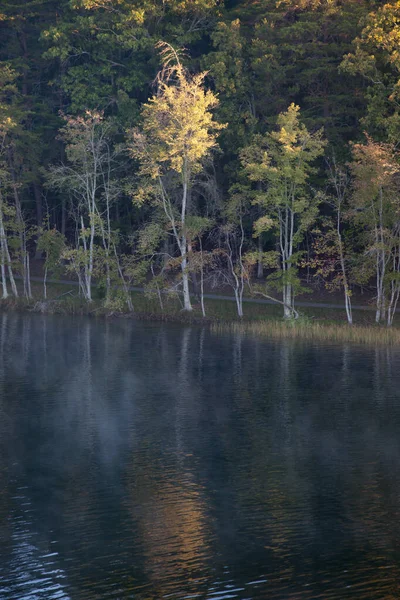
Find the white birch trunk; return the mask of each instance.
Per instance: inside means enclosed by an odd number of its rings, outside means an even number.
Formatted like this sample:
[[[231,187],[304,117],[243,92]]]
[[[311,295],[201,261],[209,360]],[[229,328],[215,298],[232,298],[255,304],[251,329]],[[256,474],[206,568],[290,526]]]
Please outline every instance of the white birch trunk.
[[[339,249],[340,262],[342,273],[344,290],[345,306],[346,314],[348,323],[352,325],[353,323],[351,300],[350,292],[348,284],[344,254],[342,238],[340,230],[341,214],[341,202],[339,198],[337,208],[337,234]]]
[[[12,291],[14,296],[17,297],[19,296],[12,269],[11,258],[10,256],[7,242],[6,241],[5,247],[6,255],[8,266],[8,273],[10,281]]]
[[[181,269],[182,277],[183,299],[183,309],[189,311],[193,310],[190,299],[189,278],[187,252],[188,252],[186,236],[184,232],[186,218],[188,186],[189,176],[185,167],[183,174],[183,188],[181,214],[181,232],[179,232],[178,225],[175,219],[174,211],[163,184],[161,176],[158,178],[163,205],[164,211],[171,225],[175,239],[181,255]]]
[[[394,245],[392,252],[392,266],[394,278],[392,280],[390,286],[391,290],[390,299],[387,312],[387,326],[390,327],[392,326],[394,317],[396,312],[399,299],[400,295],[400,283],[399,279],[400,275],[400,247],[399,243]]]
[[[383,190],[380,188],[379,201],[379,208],[378,223],[375,230],[377,249],[376,271],[377,291],[377,299],[376,322],[379,323],[385,319],[386,309],[386,302],[384,286],[384,281],[386,266],[386,258],[384,246],[383,221]]]
[[[204,269],[203,252],[201,236],[200,234],[199,239],[201,257],[201,261],[200,282],[200,300],[202,312],[203,317],[206,317],[206,314],[204,300]]]
[[[0,209],[0,230],[1,252],[1,266],[2,280],[3,296],[4,298],[8,297],[8,292],[6,282],[6,265],[8,272],[12,292],[15,297],[18,297],[18,292],[13,274],[11,259],[8,247],[7,239],[4,226],[3,215],[2,211]],[[3,295],[5,291],[6,295]]]
[[[7,287],[6,274],[4,260],[4,254],[2,250],[1,255],[1,268],[2,288],[2,299],[6,299],[8,296],[8,291]]]
[[[398,284],[394,284],[392,290],[390,302],[388,307],[387,316],[387,326],[390,327],[394,324],[393,323],[394,316],[396,312],[398,302],[400,294],[400,287]]]
[[[28,298],[31,299],[32,299],[31,281],[30,272],[30,257],[28,251],[26,254],[26,261],[27,265],[26,269],[27,285]]]
[[[84,285],[82,285],[82,290],[85,298],[89,303],[92,300],[91,295],[91,282],[90,259],[90,255],[87,261],[88,251],[86,237],[86,230],[84,224],[83,217],[81,216],[82,240],[83,245],[84,249],[85,258],[84,271],[84,277],[83,281]]]
[[[190,297],[189,282],[189,278],[187,256],[186,240],[183,236],[182,241],[181,253],[182,257],[181,264],[182,276],[183,292],[184,310],[189,311],[193,310],[191,303]]]
[[[348,323],[351,325],[353,324],[352,310],[351,301],[351,297],[350,297],[348,288],[346,285],[345,290],[345,306]]]
[[[237,288],[234,290],[238,316],[241,318],[243,317],[243,300],[241,292],[240,294],[240,289]]]
[[[234,291],[234,292],[238,315],[241,319],[243,316],[243,297],[246,274],[245,266],[243,261],[244,230],[242,216],[240,213],[239,227],[240,225],[240,240],[238,248],[238,255],[235,262],[234,259],[234,252],[231,244],[229,231],[226,236],[226,242],[228,250],[227,256],[230,273],[228,280]],[[238,262],[239,269],[237,269],[237,264]]]
[[[0,261],[2,284],[2,298],[5,299],[8,297],[7,281],[6,276],[6,263],[5,242],[6,244],[5,234],[3,222],[2,208],[0,204]]]
[[[46,265],[45,269],[43,282],[44,298],[46,301],[47,299],[47,279],[48,269]]]
[[[258,239],[258,255],[259,255],[258,259],[257,268],[257,278],[262,280],[263,276],[263,268],[262,255],[263,251],[261,235],[260,235]]]
[[[280,245],[282,269],[285,278],[292,267],[291,261],[293,253],[294,220],[294,214],[291,208],[289,206],[280,212],[279,221],[280,219]],[[290,319],[295,316],[293,287],[292,284],[287,282],[283,282],[283,291],[282,293],[283,299],[284,319]]]
[[[284,317],[285,319],[289,319],[293,317],[293,311],[292,306],[293,302],[292,297],[292,285],[290,284],[284,284],[283,292],[284,312]]]
[[[95,231],[94,218],[92,214],[91,219],[90,247],[89,245],[89,264],[87,278],[87,285],[88,301],[91,302],[92,300],[91,287],[93,270],[94,258],[94,243]]]
[[[181,264],[182,272],[184,306],[184,310],[188,311],[192,311],[192,307],[190,299],[189,280],[189,272],[187,254],[188,250],[185,229],[187,206],[188,192],[189,174],[187,166],[186,164],[183,173],[183,190],[181,214],[181,225],[182,229],[181,240],[179,246],[181,250],[182,260]]]

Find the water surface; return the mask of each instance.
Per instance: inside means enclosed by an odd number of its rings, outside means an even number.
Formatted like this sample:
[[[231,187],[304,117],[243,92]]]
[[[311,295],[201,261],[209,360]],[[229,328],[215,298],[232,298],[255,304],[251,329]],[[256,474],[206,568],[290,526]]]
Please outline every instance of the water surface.
[[[202,329],[170,325],[5,314],[0,317],[0,600],[209,599],[268,600],[390,599],[400,598],[400,351],[343,345],[325,346],[218,335]]]

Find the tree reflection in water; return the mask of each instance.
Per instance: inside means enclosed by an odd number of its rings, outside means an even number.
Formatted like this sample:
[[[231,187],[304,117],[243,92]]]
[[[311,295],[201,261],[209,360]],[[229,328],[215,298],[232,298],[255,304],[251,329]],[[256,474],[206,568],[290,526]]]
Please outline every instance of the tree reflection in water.
[[[238,335],[217,336],[205,329],[156,324],[3,314],[0,321],[0,597],[9,600],[28,598],[139,598],[300,598],[397,598],[399,594],[399,498],[400,352],[393,350],[334,345],[328,346],[260,340]]]

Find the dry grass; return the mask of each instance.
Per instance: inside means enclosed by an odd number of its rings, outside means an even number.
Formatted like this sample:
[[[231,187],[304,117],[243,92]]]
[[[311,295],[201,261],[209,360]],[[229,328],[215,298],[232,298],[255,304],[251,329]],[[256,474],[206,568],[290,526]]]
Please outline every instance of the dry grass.
[[[315,322],[288,322],[271,320],[266,321],[231,323],[215,323],[211,325],[212,331],[219,333],[237,333],[270,337],[275,338],[297,339],[314,341],[333,342],[350,342],[359,344],[384,345],[400,345],[400,329],[375,326],[352,326],[340,324],[327,324]]]
[[[135,310],[134,314],[125,312],[125,306],[121,306],[120,310],[111,310],[105,306],[100,296],[90,305],[77,295],[77,288],[68,289],[65,285],[52,284],[48,286],[48,302],[43,301],[41,284],[34,282],[32,288],[34,299],[30,302],[21,297],[17,299],[10,297],[6,300],[0,300],[0,311],[28,311],[70,315],[84,315],[100,317],[109,316],[121,316],[143,320],[175,321],[190,324],[203,324],[220,333],[229,332],[278,338],[321,341],[326,342],[350,342],[363,344],[395,346],[400,344],[400,328],[397,324],[391,328],[374,325],[374,311],[353,311],[358,324],[351,327],[346,323],[344,311],[321,308],[303,308],[303,315],[298,321],[286,322],[280,318],[281,311],[280,306],[256,304],[245,304],[245,318],[241,321],[237,317],[235,303],[218,299],[206,300],[207,318],[203,320],[199,307],[195,306],[195,310],[189,314],[183,312],[178,299],[166,297],[164,301],[164,310],[161,311],[157,299],[148,297],[138,291],[131,294]],[[97,296],[96,287],[94,291]]]

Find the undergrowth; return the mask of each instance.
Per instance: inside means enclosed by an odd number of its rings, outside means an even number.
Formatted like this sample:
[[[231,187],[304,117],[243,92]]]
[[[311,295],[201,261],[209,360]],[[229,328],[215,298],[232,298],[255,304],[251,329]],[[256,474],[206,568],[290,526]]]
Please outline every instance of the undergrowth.
[[[306,308],[297,320],[284,321],[281,317],[281,310],[279,306],[250,303],[245,305],[245,317],[240,321],[237,316],[235,303],[227,300],[213,299],[206,299],[207,318],[203,318],[199,306],[195,305],[191,313],[184,312],[177,297],[164,297],[162,310],[157,299],[138,292],[131,293],[135,312],[129,312],[125,303],[118,297],[106,305],[102,296],[95,297],[92,303],[88,303],[78,295],[76,289],[65,291],[65,286],[55,284],[48,286],[48,298],[43,301],[41,285],[33,286],[34,299],[30,300],[11,297],[0,301],[0,310],[11,311],[28,311],[40,313],[100,317],[116,317],[203,325],[211,327],[212,331],[219,333],[231,332],[247,335],[259,335],[277,338],[284,338],[369,344],[400,345],[400,327],[388,328],[374,324],[372,311],[359,312],[357,316],[358,324],[350,326],[346,323],[344,311],[315,308]]]

